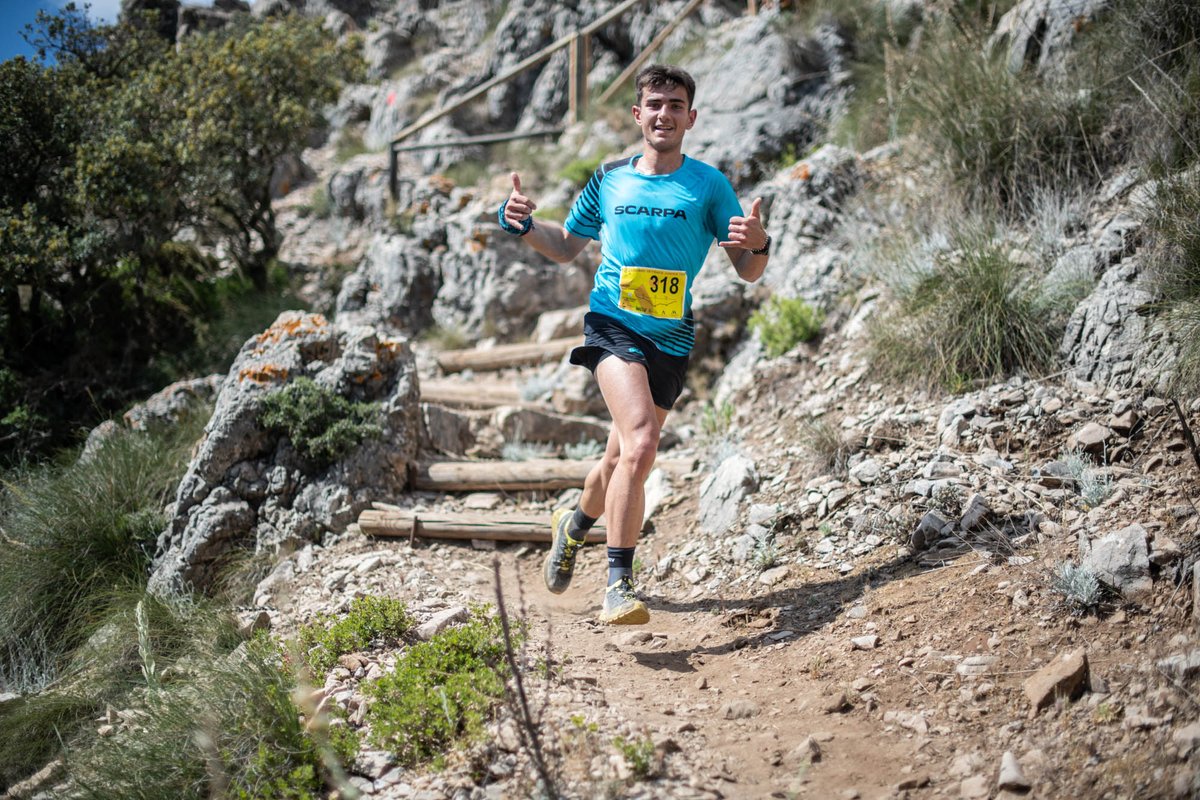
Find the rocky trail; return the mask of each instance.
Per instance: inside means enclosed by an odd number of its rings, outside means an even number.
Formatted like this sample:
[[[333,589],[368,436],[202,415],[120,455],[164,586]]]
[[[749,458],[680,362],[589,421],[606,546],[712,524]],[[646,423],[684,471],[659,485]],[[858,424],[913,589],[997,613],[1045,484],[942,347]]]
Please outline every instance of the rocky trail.
[[[958,397],[945,406],[931,398],[891,396],[848,360],[832,358],[845,343],[831,336],[818,348],[803,347],[741,376],[729,372],[717,389],[740,397],[729,428],[716,439],[701,434],[694,403],[670,420],[666,459],[694,459],[695,469],[681,477],[653,476],[649,483],[654,515],[638,548],[638,585],[653,614],[644,628],[607,627],[594,621],[603,589],[603,545],[585,547],[570,591],[555,597],[541,586],[542,545],[366,537],[354,525],[327,547],[309,547],[282,563],[260,586],[256,603],[270,607],[275,629],[285,636],[316,613],[343,610],[361,593],[401,597],[433,631],[461,618],[472,603],[494,603],[497,567],[509,612],[529,623],[528,663],[550,663],[549,675],[526,674],[540,735],[566,795],[584,797],[1192,797],[1200,705],[1183,682],[1200,668],[1192,579],[1197,474],[1169,406],[1156,398],[1093,393],[1085,386],[1015,380]],[[443,772],[408,772],[376,752],[361,756],[353,781],[376,797],[515,797],[535,794],[528,755],[508,707],[486,742],[457,757]],[[412,512],[542,516],[578,495],[565,492],[414,492],[380,501]],[[344,658],[322,689],[362,721],[358,681],[384,671],[395,653],[371,652]],[[806,449],[815,406],[836,407],[848,459],[821,472]],[[1109,588],[1101,604],[1073,612],[1054,580],[1062,564],[1083,559]],[[1088,461],[1095,473],[1072,477],[1061,458],[1101,448],[1110,458]],[[1091,506],[1081,499],[1079,479],[1105,482],[1107,496]],[[484,386],[514,380],[512,370],[501,378],[480,373],[440,379]],[[498,450],[495,435],[474,437],[476,449]],[[642,763],[621,744],[647,742]],[[441,415],[507,414],[438,407]],[[564,425],[580,417],[540,412]],[[521,381],[554,366],[526,367]]]

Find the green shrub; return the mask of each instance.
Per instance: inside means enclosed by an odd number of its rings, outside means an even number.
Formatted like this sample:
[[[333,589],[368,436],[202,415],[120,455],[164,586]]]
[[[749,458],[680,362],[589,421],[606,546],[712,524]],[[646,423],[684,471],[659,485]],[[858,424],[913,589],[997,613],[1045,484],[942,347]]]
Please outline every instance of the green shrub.
[[[399,659],[393,671],[366,687],[372,701],[367,715],[374,744],[395,753],[401,764],[409,766],[428,761],[440,762],[443,751],[461,738],[477,738],[504,693],[507,673],[503,635],[499,618],[483,609],[476,609],[468,622],[439,634],[430,641],[415,645]]]
[[[382,429],[379,423],[380,409],[376,403],[351,401],[307,378],[299,378],[280,390],[264,396],[262,403],[261,420],[266,428],[286,436],[301,455],[319,466],[328,466],[344,456],[364,441],[382,435]]]
[[[613,739],[613,744],[629,766],[635,779],[644,779],[652,775],[655,765],[655,745],[649,737],[630,740],[619,736]]]
[[[1089,568],[1069,562],[1062,562],[1057,567],[1050,587],[1064,597],[1064,602],[1075,614],[1083,614],[1095,608],[1102,598],[1102,588],[1097,577]]]
[[[576,189],[581,189],[586,185],[603,161],[603,157],[598,156],[590,158],[578,158],[565,165],[559,173],[560,177],[572,183]]]
[[[749,328],[758,334],[767,355],[772,358],[780,356],[799,343],[812,341],[819,333],[825,315],[809,306],[802,298],[787,298],[776,295],[769,299],[765,306],[755,311],[750,317]]]
[[[391,598],[365,596],[354,599],[348,613],[339,620],[330,615],[319,615],[317,619],[301,628],[299,635],[299,644],[312,673],[320,679],[334,666],[341,655],[363,650],[377,642],[388,644],[397,642],[412,625],[413,621],[402,602]]]
[[[999,244],[969,237],[958,240],[955,250],[935,256],[931,267],[896,285],[897,305],[869,325],[869,354],[880,375],[913,382],[938,384],[959,392],[972,381],[997,379],[1018,371],[1036,373],[1051,365],[1065,322],[1048,301],[1027,268],[1009,258]]]

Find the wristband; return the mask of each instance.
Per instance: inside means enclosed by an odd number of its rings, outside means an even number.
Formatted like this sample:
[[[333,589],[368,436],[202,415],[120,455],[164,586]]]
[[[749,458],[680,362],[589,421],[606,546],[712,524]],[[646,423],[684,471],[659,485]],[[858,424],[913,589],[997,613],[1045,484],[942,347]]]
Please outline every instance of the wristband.
[[[754,255],[769,255],[772,239],[770,235],[768,234],[764,245],[759,249],[749,251]]]
[[[504,212],[507,204],[507,199],[500,207],[498,213],[498,221],[501,229],[510,234],[518,236],[524,236],[532,229],[533,225],[532,217],[527,217],[523,222],[520,228],[515,227],[509,224],[505,218]]]

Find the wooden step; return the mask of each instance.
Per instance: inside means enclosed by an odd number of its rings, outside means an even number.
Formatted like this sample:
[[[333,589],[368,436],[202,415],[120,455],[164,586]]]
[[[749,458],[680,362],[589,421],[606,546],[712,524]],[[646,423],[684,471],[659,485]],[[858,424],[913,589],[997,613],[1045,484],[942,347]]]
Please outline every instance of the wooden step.
[[[462,513],[420,513],[383,509],[368,509],[359,514],[358,525],[364,534],[374,536],[411,538],[416,537],[465,540],[489,540],[503,542],[526,542],[551,543],[550,515],[535,517]],[[605,542],[606,532],[598,525],[587,533],[586,542]]]
[[[520,491],[541,490],[550,491],[583,487],[585,477],[598,460],[535,459],[526,461],[462,461],[428,462],[418,466],[412,478],[412,486],[418,490],[445,492],[462,491]],[[695,458],[661,459],[654,465],[673,477],[682,477],[695,469]]]
[[[541,343],[526,343],[503,345],[485,349],[474,349],[447,351],[437,354],[437,362],[443,371],[449,373],[470,369],[478,371],[493,371],[511,367],[536,365],[559,360],[573,348],[583,343],[583,336],[574,336]]]
[[[420,379],[420,398],[422,402],[432,403],[457,408],[489,409],[505,406],[537,408],[548,408],[546,403],[533,403],[522,400],[519,388],[513,382],[493,381],[475,381],[469,382],[441,379]]]

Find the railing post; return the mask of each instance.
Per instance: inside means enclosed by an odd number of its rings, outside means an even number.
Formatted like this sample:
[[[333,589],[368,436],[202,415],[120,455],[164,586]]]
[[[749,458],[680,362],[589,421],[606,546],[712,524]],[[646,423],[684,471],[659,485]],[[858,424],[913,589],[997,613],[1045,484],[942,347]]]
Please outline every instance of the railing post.
[[[398,200],[398,153],[393,142],[388,144],[389,159],[389,189],[390,195],[393,201]]]
[[[568,124],[574,124],[582,118],[582,113],[580,108],[579,75],[580,67],[579,62],[580,38],[577,32],[571,35],[568,51]]]

